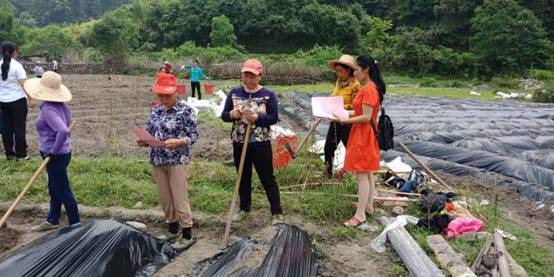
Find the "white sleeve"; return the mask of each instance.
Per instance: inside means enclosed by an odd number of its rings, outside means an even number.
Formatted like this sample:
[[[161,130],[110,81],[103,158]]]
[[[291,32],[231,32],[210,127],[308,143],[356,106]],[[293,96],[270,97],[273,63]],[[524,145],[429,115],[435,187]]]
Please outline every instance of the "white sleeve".
[[[24,67],[20,64],[16,64],[18,65],[14,68],[15,70],[16,81],[17,80],[22,80],[27,79],[27,75],[25,69],[24,71]]]

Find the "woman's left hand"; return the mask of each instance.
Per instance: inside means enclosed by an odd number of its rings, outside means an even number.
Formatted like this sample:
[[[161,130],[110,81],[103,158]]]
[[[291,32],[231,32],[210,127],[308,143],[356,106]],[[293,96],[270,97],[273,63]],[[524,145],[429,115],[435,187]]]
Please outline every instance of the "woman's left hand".
[[[250,109],[245,109],[243,112],[244,117],[251,123],[255,123],[259,117],[257,113],[256,113]]]
[[[166,148],[171,150],[175,149],[179,147],[185,146],[187,143],[188,142],[184,139],[169,139],[164,142]]]

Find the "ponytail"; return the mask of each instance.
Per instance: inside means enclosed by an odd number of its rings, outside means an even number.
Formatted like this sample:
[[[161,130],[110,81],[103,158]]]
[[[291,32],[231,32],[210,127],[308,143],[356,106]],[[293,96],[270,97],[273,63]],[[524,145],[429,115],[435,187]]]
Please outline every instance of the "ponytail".
[[[12,53],[16,51],[16,46],[13,42],[7,41],[3,41],[0,46],[2,54],[2,59],[3,61],[1,66],[1,70],[2,74],[1,75],[3,81],[7,80],[8,75],[10,67]]]
[[[359,67],[363,69],[368,69],[369,77],[374,83],[377,87],[379,94],[381,103],[383,101],[384,95],[386,92],[386,86],[384,80],[383,80],[380,72],[380,68],[377,62],[372,57],[365,55],[357,57],[356,61]]]

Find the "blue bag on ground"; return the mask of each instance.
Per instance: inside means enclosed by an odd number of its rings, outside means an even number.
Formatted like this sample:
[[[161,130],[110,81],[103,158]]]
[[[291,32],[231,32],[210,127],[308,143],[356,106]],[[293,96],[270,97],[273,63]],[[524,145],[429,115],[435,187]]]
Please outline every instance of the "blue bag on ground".
[[[28,245],[14,252],[0,261],[0,275],[13,277],[24,276],[85,276],[89,277],[102,276],[115,276],[119,277],[132,276],[149,276],[167,263],[176,254],[169,244],[149,236],[137,230],[113,220],[96,220],[75,227],[65,228],[42,237]]]

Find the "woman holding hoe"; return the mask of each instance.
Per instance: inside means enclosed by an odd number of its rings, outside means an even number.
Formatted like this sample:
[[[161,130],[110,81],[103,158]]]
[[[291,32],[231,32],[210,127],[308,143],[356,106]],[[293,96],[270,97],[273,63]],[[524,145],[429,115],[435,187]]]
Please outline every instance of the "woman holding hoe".
[[[152,108],[147,126],[148,133],[163,144],[151,148],[150,162],[153,166],[155,182],[158,188],[160,203],[164,212],[168,230],[167,234],[163,239],[171,239],[178,237],[174,247],[183,248],[191,242],[193,221],[188,195],[188,165],[191,159],[191,145],[195,143],[198,137],[196,118],[195,112],[184,100],[177,98],[177,79],[174,74],[159,73],[153,86],[152,91],[157,94],[160,104]],[[147,146],[146,141],[138,141],[139,146]],[[178,234],[180,227],[183,231],[179,237]]]
[[[343,120],[336,118],[334,121],[340,124],[352,124],[352,128],[348,142],[344,166],[344,171],[355,173],[358,184],[358,200],[356,213],[353,217],[344,223],[345,226],[352,227],[357,227],[364,223],[366,219],[366,212],[373,214],[373,199],[375,192],[375,181],[373,173],[380,169],[380,150],[375,131],[378,124],[378,113],[380,109],[381,97],[385,92],[386,88],[381,76],[380,71],[374,59],[367,56],[359,56],[356,60],[356,70],[355,75],[356,79],[365,84],[354,99],[352,103],[354,110],[349,112],[350,118]]]
[[[46,167],[48,178],[48,188],[50,195],[50,208],[46,222],[34,227],[32,231],[44,231],[59,228],[61,222],[59,222],[62,204],[64,206],[68,216],[68,224],[71,226],[79,225],[80,221],[78,206],[71,190],[67,169],[71,160],[71,143],[69,126],[72,120],[70,109],[66,103],[73,98],[68,88],[61,83],[61,76],[56,73],[51,71],[46,71],[41,78],[34,78],[26,81],[24,85],[25,89],[32,98],[44,101],[40,106],[40,112],[36,124],[39,141],[39,147],[40,153],[43,158],[50,157],[50,160]]]
[[[250,59],[243,64],[242,75],[243,86],[233,89],[227,96],[224,109],[221,116],[225,122],[233,122],[231,137],[233,144],[234,163],[238,171],[243,145],[248,139],[248,145],[239,189],[240,203],[240,211],[232,217],[233,221],[240,221],[249,215],[251,208],[251,192],[252,166],[254,166],[264,188],[271,207],[272,223],[277,224],[283,221],[279,189],[273,171],[273,162],[271,142],[270,126],[276,124],[278,120],[278,105],[277,98],[273,92],[260,85],[263,69],[262,65],[258,60]],[[252,124],[252,132],[248,138],[245,137],[248,124]]]

